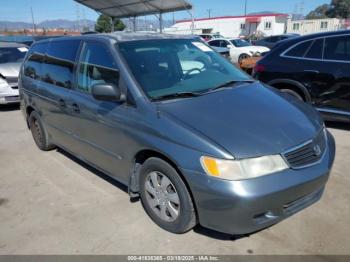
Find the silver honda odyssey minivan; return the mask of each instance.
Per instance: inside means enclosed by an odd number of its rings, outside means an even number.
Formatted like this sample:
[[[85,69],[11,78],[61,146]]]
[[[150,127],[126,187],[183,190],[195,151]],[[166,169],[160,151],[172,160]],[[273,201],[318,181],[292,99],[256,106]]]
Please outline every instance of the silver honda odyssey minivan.
[[[120,33],[61,38],[36,42],[30,49],[21,68],[19,83],[22,111],[38,147],[45,151],[59,147],[127,186],[131,197],[139,197],[149,217],[162,228],[174,233],[184,233],[198,224],[211,229],[231,234],[251,233],[270,226],[313,204],[321,198],[335,157],[335,143],[319,114],[311,106],[252,79],[214,51],[197,37],[134,33]]]

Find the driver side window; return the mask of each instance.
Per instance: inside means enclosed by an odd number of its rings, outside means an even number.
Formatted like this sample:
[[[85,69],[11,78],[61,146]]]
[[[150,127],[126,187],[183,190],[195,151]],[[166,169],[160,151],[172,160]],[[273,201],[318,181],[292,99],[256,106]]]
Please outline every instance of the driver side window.
[[[102,84],[106,83],[118,86],[118,72],[116,64],[113,59],[111,54],[105,45],[99,43],[91,42],[85,42],[83,50],[79,61],[78,74],[78,83],[77,88],[84,92],[91,93],[92,86],[98,84]]]

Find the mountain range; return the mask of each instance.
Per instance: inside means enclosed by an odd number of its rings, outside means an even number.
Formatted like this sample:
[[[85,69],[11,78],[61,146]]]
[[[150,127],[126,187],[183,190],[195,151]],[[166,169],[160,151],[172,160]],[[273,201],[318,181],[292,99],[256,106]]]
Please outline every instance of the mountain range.
[[[82,30],[88,31],[93,30],[96,22],[88,19],[77,21],[68,20],[64,19],[59,19],[57,20],[46,20],[36,24],[36,28],[41,29],[56,29],[73,30],[77,30],[78,27]],[[0,31],[6,31],[6,30],[10,31],[15,30],[32,29],[33,27],[32,23],[24,22],[0,21]],[[141,18],[137,20],[137,30],[154,30],[159,28],[158,21],[154,20],[146,20]],[[123,19],[123,21],[127,27],[127,28],[132,29],[132,22],[128,19]],[[163,23],[164,27],[168,27],[172,25],[172,21],[164,20]]]
[[[94,28],[95,22],[96,21],[85,19],[87,20],[80,20],[79,23],[76,21],[61,19],[57,19],[59,20],[46,20],[36,24],[36,27],[39,28],[52,29],[57,28],[69,30],[73,30],[78,28],[79,25],[81,27],[79,28],[88,27],[90,31]],[[24,22],[1,21],[0,21],[0,29],[1,31],[8,30],[15,30],[32,29],[33,27],[32,23]]]

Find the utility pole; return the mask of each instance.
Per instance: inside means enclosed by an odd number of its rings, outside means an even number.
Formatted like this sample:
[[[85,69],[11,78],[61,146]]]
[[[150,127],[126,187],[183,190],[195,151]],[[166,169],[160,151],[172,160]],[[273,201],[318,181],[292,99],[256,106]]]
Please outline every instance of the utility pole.
[[[207,9],[209,19],[210,18],[211,18],[212,9]]]
[[[81,32],[80,16],[80,11],[78,3],[76,3],[76,8],[77,22],[78,32]]]
[[[31,6],[31,13],[32,21],[33,31],[33,35],[36,35],[36,27],[34,17],[33,10]]]
[[[300,13],[303,17],[304,13],[304,8],[305,4],[304,0],[302,0],[300,4]]]
[[[244,13],[246,17],[247,15],[247,7],[248,3],[246,2],[249,0],[245,0],[245,13]]]

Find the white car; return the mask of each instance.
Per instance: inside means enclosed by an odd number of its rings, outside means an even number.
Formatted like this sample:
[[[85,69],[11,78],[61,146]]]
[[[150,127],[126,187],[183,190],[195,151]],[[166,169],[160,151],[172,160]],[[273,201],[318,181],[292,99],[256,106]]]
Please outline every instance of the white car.
[[[262,54],[270,51],[270,49],[266,47],[260,46],[254,46],[252,45],[248,42],[244,40],[238,38],[236,39],[227,39],[221,38],[223,39],[217,39],[209,41],[208,44],[213,47],[229,48],[230,52],[230,57],[232,62],[235,63],[239,63],[244,59],[255,56],[259,56]]]
[[[18,78],[19,73],[21,64],[28,50],[27,46],[20,44],[14,43],[0,42],[0,105],[3,104],[19,103]]]

